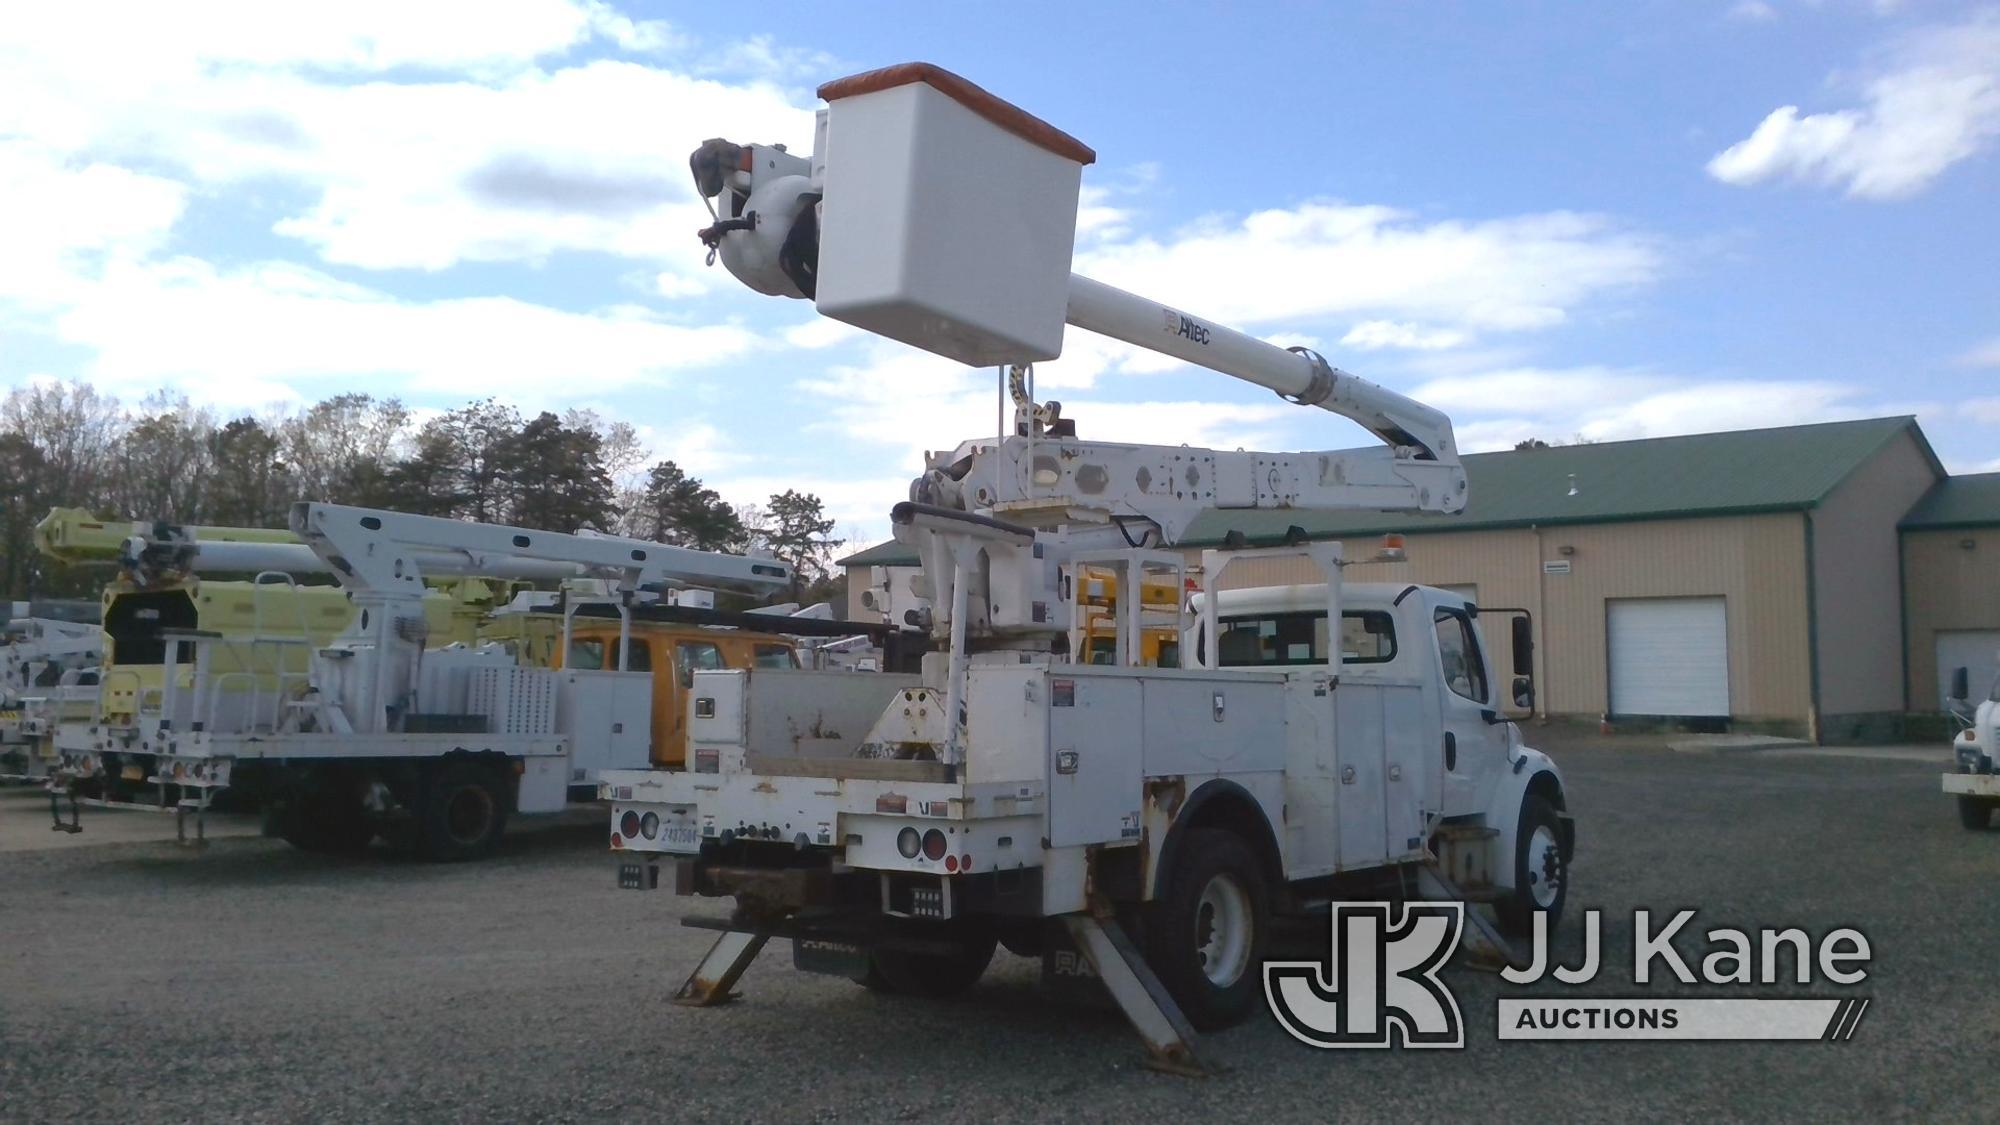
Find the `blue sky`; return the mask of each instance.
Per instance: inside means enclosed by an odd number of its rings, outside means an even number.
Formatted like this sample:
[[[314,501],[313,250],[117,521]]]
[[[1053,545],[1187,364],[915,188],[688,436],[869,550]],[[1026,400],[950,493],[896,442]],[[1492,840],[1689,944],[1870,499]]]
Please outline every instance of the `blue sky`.
[[[130,399],[165,386],[227,411],[261,411],[359,389],[440,410],[489,393],[529,409],[584,407],[640,425],[651,446],[743,503],[791,486],[820,492],[854,540],[879,539],[921,452],[991,431],[992,377],[816,319],[806,304],[756,296],[703,264],[685,154],[709,135],[809,147],[816,84],[864,68],[921,58],[956,70],[1095,146],[1079,227],[1078,270],[1283,343],[1311,343],[1344,369],[1416,394],[1452,414],[1466,449],[1503,448],[1523,437],[1608,439],[1914,412],[1954,471],[2000,471],[2000,8],[1855,0],[1595,4],[695,5],[577,0],[359,0],[300,19],[263,2],[230,3],[134,7],[117,19],[45,4],[0,26],[0,384],[83,378]],[[1257,390],[1071,330],[1064,357],[1037,374],[1089,437],[1269,448],[1359,445],[1359,429]]]

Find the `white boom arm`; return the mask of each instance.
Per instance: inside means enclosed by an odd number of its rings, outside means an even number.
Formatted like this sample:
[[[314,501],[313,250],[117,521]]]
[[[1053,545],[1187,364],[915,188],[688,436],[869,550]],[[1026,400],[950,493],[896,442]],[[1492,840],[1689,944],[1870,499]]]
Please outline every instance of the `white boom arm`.
[[[629,629],[628,606],[645,590],[695,583],[758,590],[780,587],[791,581],[791,567],[775,559],[704,552],[647,541],[583,533],[566,534],[306,501],[293,506],[290,528],[347,590],[358,610],[352,624],[315,661],[314,686],[334,716],[351,731],[377,733],[396,730],[396,717],[413,697],[424,644],[423,596],[425,571],[491,576],[525,564],[561,566],[564,577],[582,575],[607,579],[620,594],[622,629]]]
[[[1412,458],[1457,464],[1458,458],[1449,418],[1436,409],[1330,366],[1319,355],[1303,348],[1283,348],[1074,273],[1070,278],[1067,323],[1196,364],[1269,389],[1299,405],[1316,406],[1356,421],[1391,447],[1408,449]]]

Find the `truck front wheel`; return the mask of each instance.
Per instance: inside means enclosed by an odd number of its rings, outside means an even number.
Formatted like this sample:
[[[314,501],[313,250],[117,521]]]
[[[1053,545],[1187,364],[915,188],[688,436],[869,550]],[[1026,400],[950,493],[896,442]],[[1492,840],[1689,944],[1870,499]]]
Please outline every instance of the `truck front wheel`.
[[[1562,854],[1560,817],[1553,805],[1542,796],[1530,794],[1523,799],[1517,833],[1513,891],[1495,903],[1495,910],[1504,928],[1517,936],[1531,933],[1534,913],[1546,913],[1551,933],[1561,918],[1568,887],[1567,858]]]
[[[1993,799],[1959,794],[1956,799],[1960,822],[1965,829],[1972,831],[1984,831],[1990,826],[1991,816],[1995,803]]]
[[[1194,1027],[1205,1030],[1234,1025],[1249,1015],[1262,992],[1261,973],[1269,931],[1269,898],[1265,873],[1255,854],[1236,833],[1217,829],[1193,829],[1178,845],[1163,897],[1155,902],[1146,923],[1147,961]]]

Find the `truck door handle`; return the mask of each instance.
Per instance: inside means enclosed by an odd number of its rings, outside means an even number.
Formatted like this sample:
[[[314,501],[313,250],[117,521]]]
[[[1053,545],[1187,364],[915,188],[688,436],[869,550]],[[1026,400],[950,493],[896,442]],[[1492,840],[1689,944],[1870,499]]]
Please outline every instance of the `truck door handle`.
[[[1456,763],[1456,741],[1454,732],[1447,731],[1444,735],[1444,755],[1445,767],[1448,772],[1455,771]]]

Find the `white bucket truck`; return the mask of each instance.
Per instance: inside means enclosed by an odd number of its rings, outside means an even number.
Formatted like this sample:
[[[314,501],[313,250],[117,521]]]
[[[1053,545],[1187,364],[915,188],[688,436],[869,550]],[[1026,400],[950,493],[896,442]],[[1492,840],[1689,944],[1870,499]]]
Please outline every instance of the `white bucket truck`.
[[[882,991],[947,994],[972,984],[1000,945],[1099,976],[1165,1067],[1194,1066],[1191,1029],[1241,1021],[1256,1006],[1272,917],[1355,897],[1478,895],[1514,925],[1563,909],[1573,837],[1561,775],[1501,713],[1531,703],[1532,682],[1499,683],[1475,607],[1439,588],[1342,584],[1339,543],[1202,553],[1201,580],[1220,591],[1235,560],[1288,553],[1312,559],[1324,580],[1282,613],[1237,603],[1234,591],[1201,600],[1184,668],[1142,666],[1140,598],[1120,598],[1116,662],[1093,665],[1066,651],[1079,570],[1114,570],[1121,590],[1189,570],[1177,542],[1200,512],[1260,509],[1461,511],[1467,490],[1449,420],[1441,412],[1332,368],[1312,351],[1282,348],[1068,272],[1084,145],[956,76],[916,63],[827,84],[811,160],[768,146],[709,141],[692,160],[701,191],[720,205],[706,240],[738,279],[765,293],[813,299],[821,312],[969,365],[999,364],[1015,391],[1012,430],[933,455],[892,517],[895,536],[921,557],[919,619],[935,639],[920,676],[822,678],[810,698],[760,672],[697,673],[690,697],[694,770],[606,772],[621,886],[655,888],[736,899],[727,918],[686,921],[723,932],[678,994],[683,1003],[719,1003],[770,937],[790,937],[799,966],[844,973]],[[1060,352],[1065,322],[1243,379],[1359,422],[1381,445],[1329,452],[1269,453],[1084,441],[1056,404],[1034,402],[1023,367]],[[1258,638],[1284,630],[1281,659],[1248,659]],[[1367,640],[1369,660],[1341,656]]]

